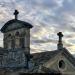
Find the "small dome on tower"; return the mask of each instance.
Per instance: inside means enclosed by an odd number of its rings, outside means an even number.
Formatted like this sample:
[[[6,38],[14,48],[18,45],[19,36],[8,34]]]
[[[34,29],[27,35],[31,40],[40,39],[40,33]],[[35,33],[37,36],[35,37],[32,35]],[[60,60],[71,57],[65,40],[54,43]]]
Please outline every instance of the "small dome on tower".
[[[10,20],[7,22],[5,24],[1,29],[1,32],[5,33],[5,32],[17,29],[22,28],[32,28],[33,26],[29,23],[24,21],[18,20],[18,14],[19,14],[18,10],[15,10],[14,15],[15,15],[15,19]]]

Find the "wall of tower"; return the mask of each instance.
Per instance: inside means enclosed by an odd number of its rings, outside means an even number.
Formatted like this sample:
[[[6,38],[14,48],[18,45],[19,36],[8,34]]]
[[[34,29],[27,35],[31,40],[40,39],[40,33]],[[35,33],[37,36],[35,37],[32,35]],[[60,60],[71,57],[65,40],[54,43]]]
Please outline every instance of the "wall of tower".
[[[20,46],[24,45],[24,48],[28,49],[30,46],[30,29],[26,28],[23,28],[19,29],[11,31],[4,33],[4,40],[3,38],[4,42],[4,47],[5,49],[18,48],[23,48]]]

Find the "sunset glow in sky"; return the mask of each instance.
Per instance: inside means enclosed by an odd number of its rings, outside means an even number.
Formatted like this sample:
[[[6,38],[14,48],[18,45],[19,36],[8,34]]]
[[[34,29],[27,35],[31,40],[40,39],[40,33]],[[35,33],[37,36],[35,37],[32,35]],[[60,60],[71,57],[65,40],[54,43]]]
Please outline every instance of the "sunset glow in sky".
[[[63,43],[64,47],[65,47],[73,54],[75,54],[75,0],[0,0],[0,28],[8,21],[14,18],[14,15],[13,14],[15,9],[18,9],[19,12],[18,19],[21,20],[31,23],[34,27],[31,30],[31,51],[34,52],[46,51],[49,50],[47,51],[55,50],[57,49],[57,45],[58,39],[57,33],[61,31],[62,32],[64,36],[63,39]],[[0,46],[3,47],[3,35],[0,31]]]

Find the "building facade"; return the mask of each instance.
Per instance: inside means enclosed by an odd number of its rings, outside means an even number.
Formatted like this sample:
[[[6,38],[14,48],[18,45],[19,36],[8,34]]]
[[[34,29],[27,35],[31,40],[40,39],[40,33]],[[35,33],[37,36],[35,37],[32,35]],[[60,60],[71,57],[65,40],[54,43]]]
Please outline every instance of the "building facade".
[[[59,38],[57,46],[57,50],[49,51],[38,53],[30,54],[30,30],[33,26],[30,24],[26,22],[18,20],[18,16],[19,12],[16,10],[15,9],[14,16],[15,14],[15,19],[13,19],[9,21],[1,28],[1,32],[2,32],[4,36],[3,40],[4,44],[4,48],[0,48],[0,75],[25,75],[25,73],[47,73],[57,75],[75,75],[75,58],[71,55],[67,49],[63,47],[62,40],[63,34],[60,32],[57,34]]]

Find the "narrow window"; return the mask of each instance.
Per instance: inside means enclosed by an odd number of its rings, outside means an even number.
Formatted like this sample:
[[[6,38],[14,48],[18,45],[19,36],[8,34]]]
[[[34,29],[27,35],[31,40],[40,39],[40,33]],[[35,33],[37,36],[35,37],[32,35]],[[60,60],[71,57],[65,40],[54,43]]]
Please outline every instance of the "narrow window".
[[[25,44],[25,39],[24,38],[20,38],[20,47],[22,48],[26,47],[24,46]]]

